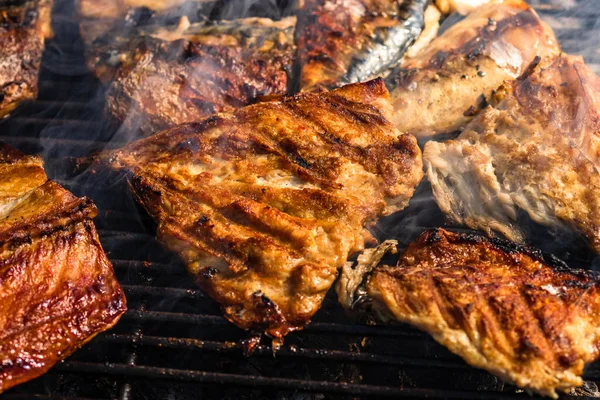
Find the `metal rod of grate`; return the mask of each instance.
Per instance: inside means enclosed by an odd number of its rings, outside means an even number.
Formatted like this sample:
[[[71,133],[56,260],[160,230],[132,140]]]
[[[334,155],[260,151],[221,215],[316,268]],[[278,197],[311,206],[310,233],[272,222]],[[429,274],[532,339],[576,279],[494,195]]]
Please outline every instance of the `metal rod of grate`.
[[[102,106],[99,83],[90,75],[65,76],[44,69],[41,76],[39,100],[22,106],[10,119],[0,122],[0,139],[30,153],[43,153],[50,174],[78,195],[88,195],[98,203],[100,211],[96,221],[101,239],[126,293],[130,310],[113,330],[96,338],[86,347],[39,379],[16,388],[0,397],[4,399],[70,400],[133,399],[251,398],[280,397],[312,398],[324,394],[346,398],[371,397],[479,399],[483,398],[512,399],[529,397],[484,372],[474,370],[439,346],[426,334],[405,326],[369,326],[353,323],[341,311],[334,296],[327,299],[314,321],[304,331],[291,334],[282,348],[275,353],[267,344],[257,344],[248,355],[243,342],[247,335],[227,322],[209,298],[194,286],[180,262],[154,239],[153,222],[133,204],[123,183],[117,180],[101,186],[91,177],[71,176],[63,171],[70,157],[82,157],[105,148],[119,148],[124,142],[114,139],[109,126],[102,122]],[[598,15],[578,13],[576,8],[565,10],[560,1],[533,1],[542,16],[552,24],[565,49],[580,49],[581,27],[591,28],[586,37],[592,37]],[[74,55],[73,59],[83,64],[81,43],[64,38],[78,34],[75,20],[71,26],[61,26],[49,48]],[[600,368],[591,365],[584,377],[591,382],[600,381]],[[60,11],[69,10],[64,1],[58,1]],[[600,55],[586,61],[600,65]],[[70,20],[70,15],[65,12],[60,21]]]

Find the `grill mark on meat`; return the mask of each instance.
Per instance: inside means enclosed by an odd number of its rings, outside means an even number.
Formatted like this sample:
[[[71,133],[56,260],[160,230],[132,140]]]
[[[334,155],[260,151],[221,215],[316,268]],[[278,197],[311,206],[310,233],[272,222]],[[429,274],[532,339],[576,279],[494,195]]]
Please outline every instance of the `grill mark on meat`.
[[[536,60],[522,77],[500,89],[500,98],[494,106],[482,111],[457,139],[443,143],[426,143],[425,152],[426,166],[435,197],[442,210],[456,222],[484,230],[491,235],[493,230],[515,241],[523,241],[525,236],[518,211],[522,210],[534,222],[556,231],[572,231],[580,233],[587,239],[594,251],[598,251],[600,239],[600,206],[597,193],[600,182],[598,165],[600,120],[594,89],[600,89],[600,80],[578,58],[563,55],[555,59]],[[468,189],[474,185],[479,185],[477,190]],[[454,173],[460,163],[460,173]]]
[[[307,0],[300,9],[298,15],[298,25],[296,33],[297,52],[294,66],[299,75],[298,90],[313,90],[317,88],[333,88],[345,84],[368,80],[378,76],[399,63],[403,55],[421,33],[424,25],[424,14],[429,2],[421,0],[392,0],[388,1],[338,0]]]
[[[124,148],[101,156],[116,169],[129,171],[134,196],[158,222],[158,237],[171,249],[179,253],[202,288],[221,304],[227,318],[244,329],[263,330],[276,339],[295,329],[301,329],[318,309],[325,295],[348,256],[364,247],[366,225],[374,222],[377,217],[404,208],[423,174],[419,148],[414,137],[398,133],[390,123],[376,115],[378,106],[389,110],[388,95],[382,80],[349,86],[330,93],[307,93],[249,106],[232,113],[223,113],[200,123],[182,125],[128,145]],[[385,155],[383,165],[370,174],[364,166]],[[338,142],[323,138],[322,131],[344,138]],[[376,155],[369,149],[375,141],[379,142]],[[356,114],[374,114],[361,122]],[[344,155],[356,153],[353,158]]]
[[[600,298],[600,280],[598,274],[589,271],[568,269],[559,263],[555,266],[547,264],[539,251],[501,241],[495,242],[479,235],[458,233],[437,229],[423,233],[400,257],[396,267],[376,266],[364,284],[370,300],[370,306],[389,318],[412,324],[432,334],[435,339],[474,366],[485,369],[526,390],[557,398],[557,391],[567,392],[582,383],[581,376],[585,365],[598,357]],[[365,300],[353,303],[364,307]]]
[[[54,182],[47,180],[41,159],[29,157],[0,143],[0,208],[5,211],[0,220],[0,319],[0,392],[39,376],[87,342],[97,334],[113,326],[125,311],[125,297],[114,276],[111,265],[102,249],[92,221],[98,210],[88,198],[77,198]]]
[[[401,66],[390,73],[388,79],[395,110],[392,120],[401,131],[408,132],[423,138],[456,132],[470,121],[481,108],[492,98],[494,91],[506,81],[514,79],[521,75],[536,56],[547,57],[559,56],[560,49],[553,32],[526,3],[520,0],[508,0],[483,6],[470,13],[465,19],[455,24],[435,39],[416,56],[405,61]]]

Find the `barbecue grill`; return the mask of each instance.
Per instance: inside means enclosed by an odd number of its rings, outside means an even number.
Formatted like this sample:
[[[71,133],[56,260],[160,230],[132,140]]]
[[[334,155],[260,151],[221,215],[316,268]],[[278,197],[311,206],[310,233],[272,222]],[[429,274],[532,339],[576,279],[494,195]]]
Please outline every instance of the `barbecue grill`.
[[[109,147],[119,147],[127,136],[102,118],[103,96],[101,85],[87,69],[72,1],[56,1],[53,13],[54,38],[47,43],[41,70],[39,99],[22,105],[11,117],[0,122],[0,139],[30,154],[39,153],[44,156],[48,175],[78,196],[86,195],[94,199],[100,211],[96,223],[101,240],[127,296],[129,310],[115,328],[97,337],[82,349],[41,377],[8,391],[0,399],[101,400],[230,398],[241,399],[283,398],[288,399],[359,398],[382,397],[459,399],[480,398],[508,399],[529,398],[526,394],[485,372],[471,368],[423,333],[406,326],[370,326],[353,323],[343,312],[332,289],[310,326],[304,330],[287,336],[283,347],[275,353],[266,340],[247,353],[249,335],[227,322],[214,302],[194,285],[177,256],[164,249],[154,238],[155,227],[152,221],[132,200],[123,178],[100,172],[95,174],[77,167],[79,158]],[[600,73],[600,53],[595,50],[600,32],[600,9],[594,0],[531,0],[543,19],[552,25],[565,51],[586,56],[586,63]],[[426,183],[421,185],[409,208],[381,223],[376,232],[382,238],[396,238],[404,245],[426,228],[443,225],[444,219],[432,200]],[[598,393],[595,382],[600,382],[600,363],[589,366],[584,376],[587,389],[574,398]],[[583,253],[558,253],[574,264],[594,264],[593,256]],[[251,13],[265,8],[232,7],[230,3],[222,11]],[[285,8],[289,2],[278,2],[279,7]]]

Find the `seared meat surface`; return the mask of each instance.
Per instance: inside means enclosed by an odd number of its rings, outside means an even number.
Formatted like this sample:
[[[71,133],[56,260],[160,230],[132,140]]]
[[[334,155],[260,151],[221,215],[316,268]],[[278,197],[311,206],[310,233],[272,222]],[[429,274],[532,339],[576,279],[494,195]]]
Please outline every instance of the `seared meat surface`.
[[[38,74],[44,47],[44,38],[51,34],[50,26],[51,0],[18,0],[0,2],[0,119],[14,110],[21,101],[35,98],[37,94],[37,86]]]
[[[429,1],[423,0],[304,0],[304,5],[299,9],[296,41],[298,49],[296,61],[298,65],[300,90],[309,90],[321,87],[330,88],[371,79],[398,64],[406,50],[417,39],[423,28],[424,23],[423,16]]]
[[[497,92],[499,103],[482,111],[456,140],[440,143],[431,141],[425,145],[424,156],[427,173],[438,205],[454,222],[485,231],[490,235],[495,231],[514,241],[524,241],[525,235],[517,211],[522,209],[535,222],[556,230],[571,230],[584,236],[594,251],[600,252],[600,183],[598,150],[599,114],[596,97],[600,86],[600,79],[586,67],[581,58],[563,55],[553,60],[546,60],[540,65],[533,65],[523,77],[506,85]]]
[[[253,102],[259,97],[272,94],[284,94],[287,90],[289,70],[294,52],[293,35],[295,24],[295,17],[274,21],[264,18],[250,18],[237,20],[189,24],[188,18],[182,17],[177,27],[166,27],[155,25],[126,29],[120,33],[109,32],[94,41],[88,58],[91,66],[99,77],[106,82],[111,82],[107,92],[106,111],[129,131],[141,130],[143,134],[150,134],[186,122],[196,121],[214,113],[232,110]]]
[[[559,55],[559,46],[552,31],[527,4],[520,0],[508,0],[482,6],[448,29],[417,55],[403,63],[400,68],[390,73],[388,80],[395,111],[393,121],[402,132],[408,132],[421,137],[456,131],[470,121],[478,109],[484,107],[491,94],[506,80],[512,80],[519,76],[536,57]]]
[[[350,85],[332,92],[317,94],[308,93],[252,105],[231,113],[218,114],[198,123],[185,124],[132,143],[106,156],[113,168],[129,172],[131,188],[139,201],[158,222],[158,237],[171,249],[179,253],[202,288],[221,304],[228,319],[244,329],[264,330],[274,338],[281,338],[289,331],[302,328],[319,308],[324,297],[349,255],[363,248],[365,240],[370,237],[365,228],[380,216],[404,209],[422,176],[421,154],[414,137],[400,134],[379,110],[390,112],[389,95],[382,81],[377,80],[362,84]]]
[[[127,61],[122,64],[107,94],[106,110],[131,132],[137,128],[147,135],[182,123],[195,121],[214,113],[230,111],[253,102],[260,96],[285,93],[288,85],[288,71],[293,55],[293,32],[296,18],[289,18],[279,21],[261,18],[250,18],[234,21],[225,21],[207,25],[193,24],[179,34],[163,29],[148,31],[136,41],[135,50]]]
[[[0,142],[0,382],[0,392],[41,375],[99,333],[113,326],[125,310],[125,298],[101,246],[92,220],[98,211],[88,198],[77,198],[57,184],[47,179],[40,158],[26,156]]]
[[[484,369],[526,390],[557,398],[557,391],[567,392],[572,388],[582,385],[581,375],[585,365],[598,357],[600,325],[600,276],[594,272],[571,269],[554,257],[544,258],[539,251],[499,240],[489,240],[479,235],[455,233],[437,229],[425,233],[408,247],[395,267],[381,266],[375,268],[364,289],[368,298],[362,300],[387,319],[411,324],[431,334],[434,339],[475,367]]]

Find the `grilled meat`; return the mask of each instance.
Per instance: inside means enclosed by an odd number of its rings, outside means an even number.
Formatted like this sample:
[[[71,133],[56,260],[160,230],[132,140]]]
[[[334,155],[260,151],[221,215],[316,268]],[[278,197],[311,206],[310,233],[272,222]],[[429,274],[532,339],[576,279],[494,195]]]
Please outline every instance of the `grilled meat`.
[[[593,272],[571,269],[554,257],[544,258],[539,251],[499,240],[489,240],[478,235],[454,233],[439,229],[425,233],[406,250],[395,267],[381,266],[375,268],[363,289],[369,298],[362,298],[362,307],[369,303],[373,310],[386,319],[409,323],[429,333],[439,342],[473,366],[484,369],[528,391],[556,398],[558,390],[565,392],[582,384],[581,375],[586,364],[598,358],[600,323],[600,276]]]
[[[298,27],[296,32],[297,54],[296,61],[298,65],[300,90],[311,90],[319,87],[332,88],[345,84],[368,80],[397,65],[408,47],[417,39],[423,28],[423,15],[428,4],[428,0],[304,0],[304,4],[298,14]]]
[[[50,24],[51,0],[18,0],[0,2],[0,119],[14,110],[21,101],[37,97],[37,81],[44,45],[44,38],[51,35]]]
[[[470,121],[477,110],[485,106],[493,91],[505,81],[514,79],[521,74],[536,56],[550,56],[559,54],[559,46],[550,28],[541,21],[533,9],[520,0],[507,0],[503,2],[482,6],[448,29],[419,54],[403,63],[401,67],[390,74],[388,81],[395,110],[393,121],[402,132],[408,132],[421,137],[456,131]]]
[[[261,96],[286,93],[288,84],[288,74],[294,52],[293,37],[295,18],[291,17],[276,21],[265,18],[249,18],[231,21],[205,22],[190,24],[186,17],[181,17],[177,26],[164,26],[157,24],[124,27],[116,34],[111,31],[96,39],[89,48],[88,60],[91,67],[102,81],[110,84],[107,92],[106,111],[129,132],[138,130],[147,135],[186,122],[194,121],[217,112],[230,111],[253,102]]]
[[[77,198],[54,182],[47,180],[41,160],[35,157],[28,157],[0,143],[0,388],[0,392],[41,375],[100,332],[113,326],[125,310],[125,298],[113,274],[112,267],[101,247],[92,219],[98,213],[92,202],[85,198]]]
[[[163,28],[147,32],[139,40],[131,59],[122,64],[107,94],[107,111],[130,131],[139,128],[143,133],[148,134],[186,122],[196,121],[214,113],[228,111],[249,104],[261,96],[286,93],[288,81],[288,70],[293,53],[292,37],[295,21],[293,17],[278,21],[261,18],[255,18],[206,24],[193,24],[178,34]]]
[[[320,94],[308,93],[252,105],[231,113],[218,114],[201,122],[185,124],[130,144],[106,156],[114,168],[129,171],[131,188],[139,201],[158,222],[158,237],[172,250],[179,253],[202,288],[221,304],[228,319],[242,328],[264,330],[274,338],[281,338],[289,331],[303,327],[317,310],[342,265],[350,254],[362,249],[368,234],[365,228],[379,216],[389,214],[405,207],[422,176],[421,154],[413,136],[399,134],[379,110],[388,115],[390,110],[389,95],[381,79]]]
[[[503,99],[496,106],[485,109],[470,123],[456,140],[443,143],[431,142],[425,145],[424,156],[427,173],[438,205],[455,222],[486,231],[490,235],[495,231],[514,241],[522,242],[525,237],[517,211],[524,210],[533,221],[556,230],[571,230],[582,234],[589,242],[594,251],[600,252],[600,187],[598,137],[600,119],[596,97],[600,86],[600,79],[588,69],[580,58],[564,56],[534,66],[520,79],[508,84],[499,90],[498,97]]]
[[[446,14],[457,12],[464,15],[468,14],[478,8],[482,6],[491,2],[500,2],[505,0],[435,0],[434,2],[440,11]]]

